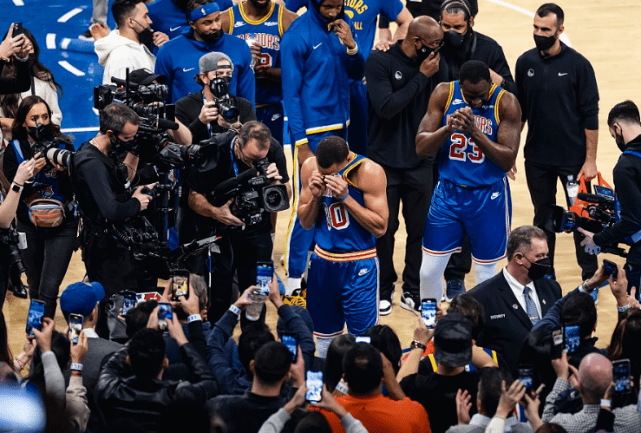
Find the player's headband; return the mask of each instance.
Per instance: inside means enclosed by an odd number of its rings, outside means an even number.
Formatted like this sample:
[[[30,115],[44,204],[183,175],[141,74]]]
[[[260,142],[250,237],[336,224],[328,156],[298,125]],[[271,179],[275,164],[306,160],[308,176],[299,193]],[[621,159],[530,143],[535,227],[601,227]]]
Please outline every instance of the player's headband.
[[[189,17],[190,21],[194,22],[201,18],[205,17],[213,13],[221,11],[219,7],[216,3],[209,3],[205,5],[190,12]]]
[[[470,9],[467,3],[463,0],[446,0],[441,6],[441,14],[448,8],[452,6],[459,7],[467,12],[468,16],[472,16]]]

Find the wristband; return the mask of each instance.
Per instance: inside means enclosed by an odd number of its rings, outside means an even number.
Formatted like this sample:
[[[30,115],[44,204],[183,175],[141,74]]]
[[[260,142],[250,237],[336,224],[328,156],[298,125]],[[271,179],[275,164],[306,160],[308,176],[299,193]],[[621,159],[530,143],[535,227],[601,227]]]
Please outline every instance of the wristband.
[[[423,352],[426,348],[426,345],[416,340],[415,340],[411,342],[410,346],[410,350],[417,349],[415,348],[420,348]]]
[[[352,56],[358,53],[359,49],[357,44],[354,49],[351,49],[347,48],[347,54],[351,56]]]
[[[241,310],[239,308],[232,304],[229,308],[229,311],[238,316],[240,316],[241,312]]]
[[[70,370],[74,371],[78,371],[82,372],[83,370],[83,364],[77,363],[71,363],[70,368]]]
[[[24,185],[22,185],[18,184],[14,182],[11,185],[11,190],[17,192],[17,193],[21,193],[23,191],[24,187]]]
[[[349,193],[347,194],[342,198],[341,199],[337,199],[338,202],[341,203],[345,201],[349,195]]]
[[[623,313],[627,311],[630,307],[630,303],[628,301],[628,304],[624,306],[617,306],[617,309],[619,313]]]
[[[201,315],[199,314],[196,314],[188,316],[188,322],[190,323],[194,321],[202,321]]]
[[[600,406],[603,407],[611,408],[612,407],[612,403],[611,400],[603,399],[601,399],[600,402]]]

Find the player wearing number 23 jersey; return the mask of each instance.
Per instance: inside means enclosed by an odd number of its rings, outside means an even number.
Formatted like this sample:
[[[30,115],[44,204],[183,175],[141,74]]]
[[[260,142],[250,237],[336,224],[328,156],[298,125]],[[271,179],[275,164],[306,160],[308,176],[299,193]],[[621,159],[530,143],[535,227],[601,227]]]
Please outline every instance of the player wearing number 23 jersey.
[[[378,263],[376,255],[376,237],[382,236],[386,232],[388,215],[385,173],[379,165],[350,151],[345,141],[341,137],[332,136],[322,139],[316,150],[316,157],[310,158],[302,165],[301,176],[303,185],[297,212],[303,228],[308,229],[314,227],[315,248],[311,258],[307,286],[307,307],[314,322],[314,331],[319,340],[319,351],[321,355],[332,336],[342,333],[346,322],[350,334],[362,335],[365,330],[378,322]]]
[[[496,272],[496,262],[504,258],[510,229],[511,202],[506,173],[514,166],[520,139],[520,108],[514,95],[492,83],[489,68],[481,61],[469,61],[462,66],[459,81],[441,84],[433,91],[428,107],[428,111],[421,124],[417,136],[417,153],[421,156],[432,155],[440,150],[439,169],[439,180],[434,192],[424,231],[421,273],[421,297],[440,299],[442,294],[442,276],[450,254],[460,251],[463,234],[468,233],[473,258],[477,284],[492,277]]]

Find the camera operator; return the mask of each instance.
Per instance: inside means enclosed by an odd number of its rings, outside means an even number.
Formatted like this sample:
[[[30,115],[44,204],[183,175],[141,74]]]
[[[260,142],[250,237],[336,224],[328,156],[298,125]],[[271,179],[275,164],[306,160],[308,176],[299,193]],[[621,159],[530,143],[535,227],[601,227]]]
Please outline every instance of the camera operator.
[[[83,256],[89,280],[93,282],[100,282],[104,287],[107,301],[113,293],[123,290],[137,290],[140,286],[138,278],[142,276],[132,252],[121,246],[107,230],[111,223],[123,222],[136,216],[141,211],[147,208],[152,196],[142,191],[143,186],[138,187],[130,194],[130,184],[137,170],[138,158],[129,152],[122,162],[116,160],[115,152],[130,147],[138,130],[139,117],[133,110],[121,103],[111,103],[100,112],[100,129],[98,135],[84,144],[73,157],[72,172],[72,184],[83,215],[84,226],[83,247]],[[108,338],[105,309],[106,302],[102,300],[100,318],[95,331],[103,338]]]
[[[599,233],[593,234],[583,229],[578,229],[587,236],[580,245],[585,246],[586,252],[596,255],[600,252],[601,248],[620,242],[625,242],[632,245],[627,255],[625,269],[628,282],[628,295],[633,287],[637,288],[636,295],[638,300],[641,282],[641,205],[641,123],[639,110],[635,103],[629,100],[617,104],[612,108],[608,116],[608,124],[610,133],[619,148],[623,153],[613,169],[613,177],[616,194],[620,207],[619,220],[611,226]]]
[[[187,183],[190,188],[189,199],[189,206],[208,221],[223,226],[225,236],[217,244],[220,249],[220,254],[211,254],[214,261],[212,281],[215,281],[210,297],[212,301],[208,316],[211,322],[216,323],[231,304],[233,273],[238,270],[239,288],[240,294],[248,287],[256,283],[256,262],[270,262],[272,253],[271,222],[269,212],[263,210],[260,221],[253,224],[247,225],[231,210],[234,197],[218,208],[210,203],[210,199],[215,199],[213,192],[217,185],[242,173],[251,170],[258,174],[256,162],[266,158],[269,164],[264,174],[275,183],[286,184],[288,195],[292,195],[282,146],[271,137],[269,129],[261,122],[251,121],[244,124],[237,136],[231,132],[226,133],[225,138],[209,156],[215,160],[215,166],[207,171],[192,169]]]
[[[25,184],[17,215],[17,230],[26,234],[27,246],[22,252],[31,298],[45,301],[45,317],[54,317],[59,289],[71,259],[78,227],[78,221],[68,168],[51,162],[45,157],[43,149],[50,145],[52,149],[75,150],[69,139],[60,132],[60,127],[51,121],[52,111],[44,99],[39,96],[28,96],[23,100],[18,108],[12,131],[13,139],[4,154],[4,173],[9,181],[13,181],[19,166],[22,162],[31,158],[35,159],[34,179]],[[46,203],[57,206],[43,221],[31,212],[32,205],[37,208],[40,199],[49,199]]]

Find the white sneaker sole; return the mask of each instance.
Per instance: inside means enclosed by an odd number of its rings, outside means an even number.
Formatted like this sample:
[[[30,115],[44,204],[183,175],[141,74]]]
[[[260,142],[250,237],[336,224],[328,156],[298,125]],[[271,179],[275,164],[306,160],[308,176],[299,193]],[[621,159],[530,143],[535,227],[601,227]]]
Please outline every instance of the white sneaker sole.
[[[400,304],[401,308],[402,308],[411,312],[417,315],[417,316],[420,315],[420,312],[415,310],[414,308],[408,305],[401,301]]]

